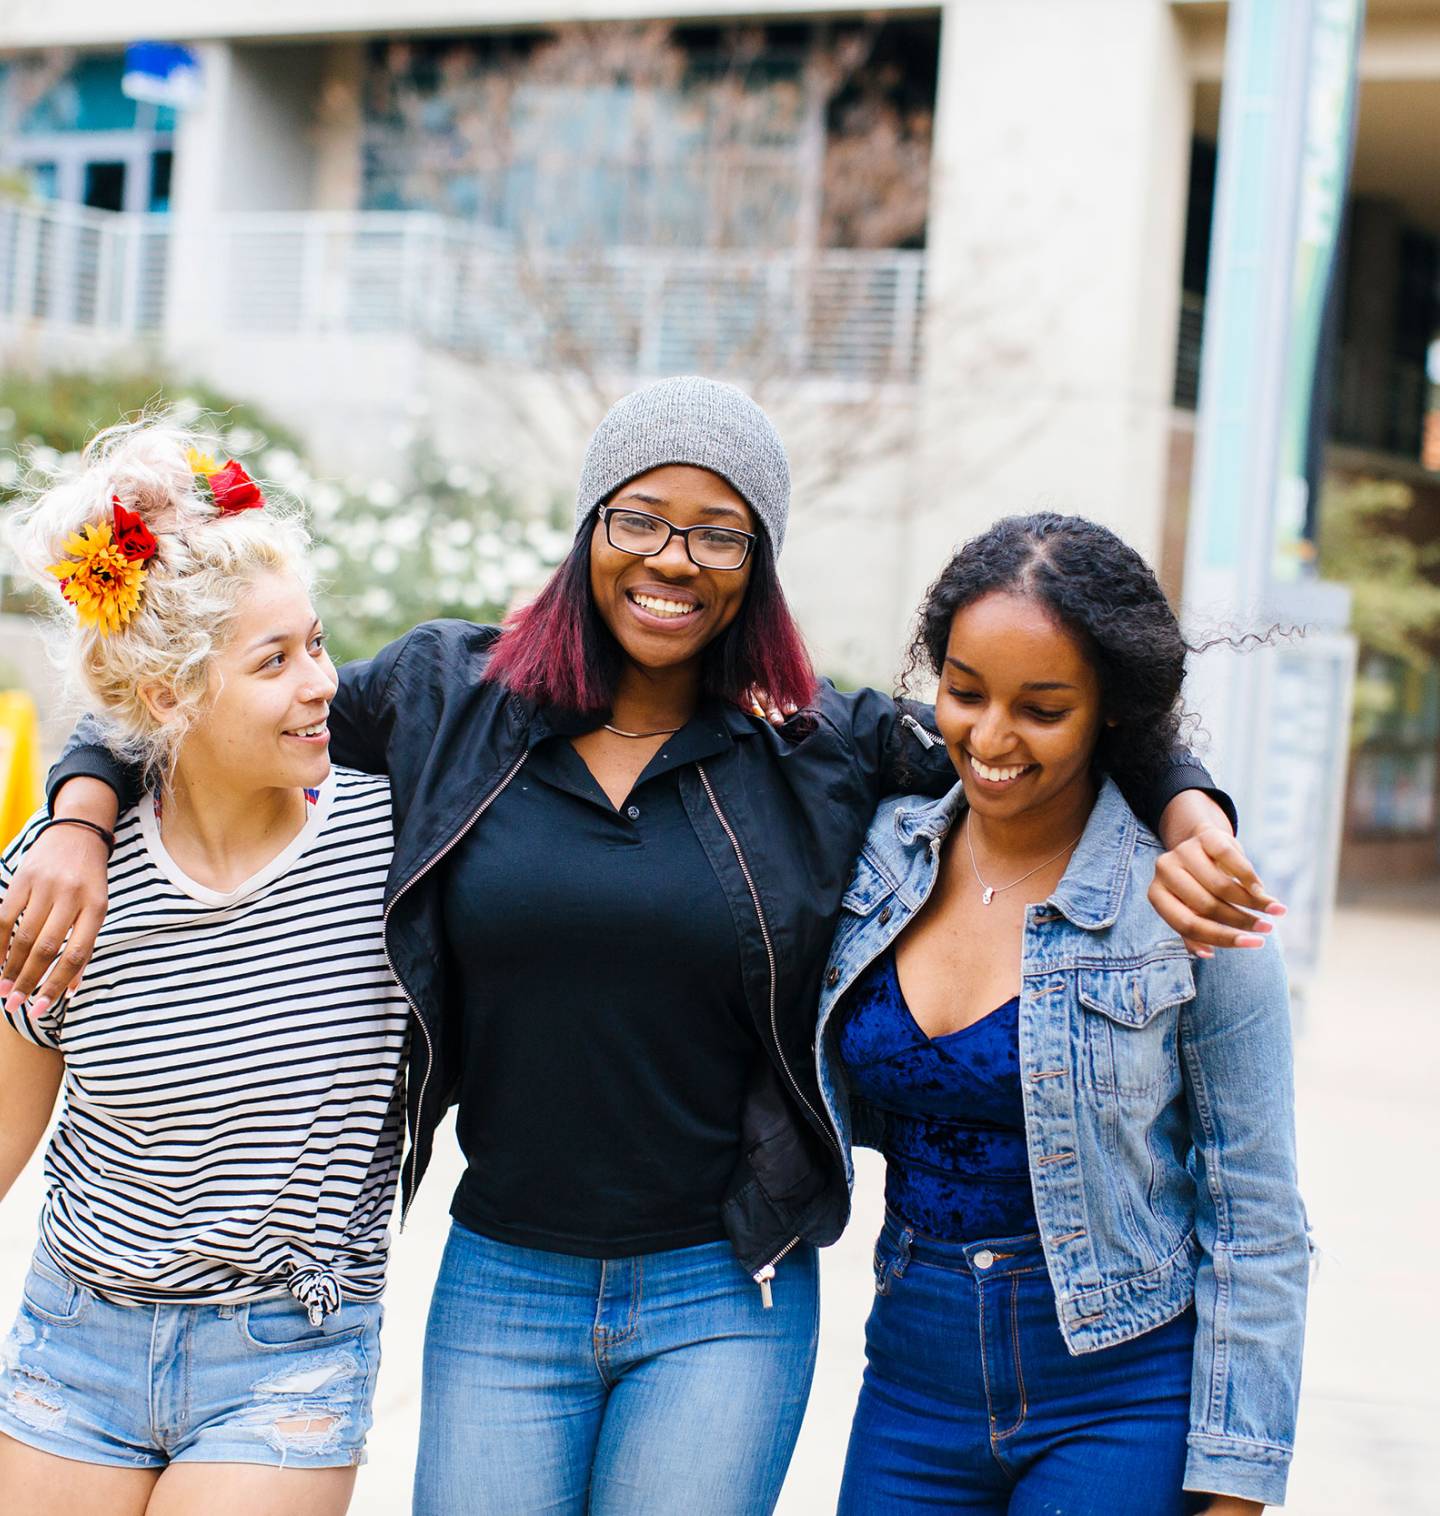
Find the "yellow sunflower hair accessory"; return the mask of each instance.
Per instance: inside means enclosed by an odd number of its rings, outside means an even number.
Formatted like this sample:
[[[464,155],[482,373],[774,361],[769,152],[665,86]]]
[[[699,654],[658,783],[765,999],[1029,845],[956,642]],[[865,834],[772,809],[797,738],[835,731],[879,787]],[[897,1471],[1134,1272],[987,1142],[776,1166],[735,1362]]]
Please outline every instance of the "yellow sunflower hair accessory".
[[[65,550],[69,556],[47,570],[60,581],[61,595],[74,606],[80,623],[96,626],[104,637],[126,625],[138,607],[145,578],[145,565],[159,550],[153,536],[136,515],[124,509],[116,498],[112,500],[113,520],[89,524],[67,538]]]

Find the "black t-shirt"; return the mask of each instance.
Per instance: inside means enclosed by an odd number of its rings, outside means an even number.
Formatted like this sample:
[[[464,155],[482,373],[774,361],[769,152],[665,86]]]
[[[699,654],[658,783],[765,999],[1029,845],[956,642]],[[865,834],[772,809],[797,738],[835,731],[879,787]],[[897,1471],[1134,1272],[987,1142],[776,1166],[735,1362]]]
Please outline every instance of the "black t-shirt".
[[[703,710],[659,751],[616,811],[566,736],[537,723],[525,766],[448,859],[444,894],[447,937],[457,958],[465,1045],[457,1126],[468,1165],[451,1207],[461,1226],[510,1244],[597,1258],[629,1256],[721,1240],[720,1204],[738,1157],[741,1112],[748,1075],[762,1051],[745,998],[736,926],[726,899],[687,814],[678,784],[681,767],[724,751],[733,740],[714,711]]]

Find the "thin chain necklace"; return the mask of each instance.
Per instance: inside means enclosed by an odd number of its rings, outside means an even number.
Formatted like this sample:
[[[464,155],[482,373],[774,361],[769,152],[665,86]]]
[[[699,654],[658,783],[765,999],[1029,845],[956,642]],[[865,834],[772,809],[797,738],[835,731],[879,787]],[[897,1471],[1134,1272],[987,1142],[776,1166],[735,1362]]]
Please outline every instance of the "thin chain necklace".
[[[1005,892],[1028,879],[1075,847],[1084,835],[1083,831],[1064,848],[1025,874],[1007,884],[1000,886],[989,886],[980,874],[976,859],[970,827],[967,823],[964,829],[967,846],[975,877],[982,890],[982,905],[989,906],[997,893]]]
[[[602,728],[623,738],[634,739],[651,738],[664,735],[671,735],[677,732],[682,728],[663,729],[645,732],[633,732],[624,730],[605,722]]]

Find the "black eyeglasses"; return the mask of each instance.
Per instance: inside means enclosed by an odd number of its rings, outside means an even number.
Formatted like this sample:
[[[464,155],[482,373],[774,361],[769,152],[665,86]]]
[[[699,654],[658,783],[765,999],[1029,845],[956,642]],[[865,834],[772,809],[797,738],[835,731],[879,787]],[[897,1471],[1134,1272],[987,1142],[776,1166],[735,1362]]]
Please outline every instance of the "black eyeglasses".
[[[655,556],[664,550],[673,536],[682,537],[689,559],[698,567],[719,570],[737,570],[745,565],[757,535],[737,529],[702,524],[682,528],[654,515],[624,507],[602,507],[598,513],[605,526],[607,540],[611,546],[623,552],[646,557]]]

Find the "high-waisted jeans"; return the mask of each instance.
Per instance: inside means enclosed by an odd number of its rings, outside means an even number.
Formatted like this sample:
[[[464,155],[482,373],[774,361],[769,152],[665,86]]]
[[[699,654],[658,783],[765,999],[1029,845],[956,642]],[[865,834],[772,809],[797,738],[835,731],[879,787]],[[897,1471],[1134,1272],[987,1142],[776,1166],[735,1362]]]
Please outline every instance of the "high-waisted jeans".
[[[797,1246],[778,1268],[770,1310],[726,1243],[710,1244],[607,1262],[522,1248],[486,1239],[456,1224],[451,1230],[432,1300],[425,1345],[421,1432],[415,1486],[414,1516],[670,1516],[764,1516],[773,1510],[797,1439],[813,1373],[818,1323],[818,1277],[814,1249]]]
[[[888,1217],[875,1251],[876,1296],[867,1327],[867,1363],[850,1439],[839,1516],[909,1516],[920,1511],[1010,1516],[1179,1516],[1202,1509],[1206,1499],[1183,1493],[1195,1318],[1193,1310],[1135,1339],[1073,1358],[1065,1346],[1038,1236],[960,1244],[924,1238],[893,1215]]]

